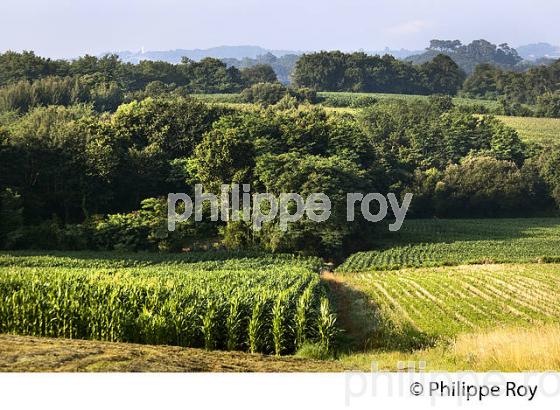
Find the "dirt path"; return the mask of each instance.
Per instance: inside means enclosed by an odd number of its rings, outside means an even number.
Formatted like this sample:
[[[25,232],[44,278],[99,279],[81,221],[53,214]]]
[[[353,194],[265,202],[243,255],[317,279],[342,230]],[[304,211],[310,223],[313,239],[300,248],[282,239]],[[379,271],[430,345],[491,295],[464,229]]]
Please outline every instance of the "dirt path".
[[[344,330],[343,338],[347,348],[353,351],[360,351],[367,350],[371,343],[371,339],[375,329],[376,320],[374,310],[370,303],[369,298],[364,294],[346,284],[341,276],[337,275],[330,271],[323,271],[320,276],[329,287],[330,293],[334,297],[337,309],[337,324]]]

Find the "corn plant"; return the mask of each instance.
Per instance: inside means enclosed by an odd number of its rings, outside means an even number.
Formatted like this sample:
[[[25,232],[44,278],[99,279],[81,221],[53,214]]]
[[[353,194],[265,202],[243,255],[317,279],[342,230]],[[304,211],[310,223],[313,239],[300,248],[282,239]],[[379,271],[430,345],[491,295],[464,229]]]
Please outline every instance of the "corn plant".
[[[286,335],[287,331],[286,316],[286,312],[288,308],[287,304],[288,300],[285,293],[281,293],[276,299],[273,305],[272,312],[272,331],[274,351],[277,356],[280,356],[285,349]]]
[[[330,304],[328,298],[321,298],[318,322],[318,332],[320,339],[320,343],[326,353],[332,353],[333,342],[337,334],[336,321],[336,315],[331,311]]]

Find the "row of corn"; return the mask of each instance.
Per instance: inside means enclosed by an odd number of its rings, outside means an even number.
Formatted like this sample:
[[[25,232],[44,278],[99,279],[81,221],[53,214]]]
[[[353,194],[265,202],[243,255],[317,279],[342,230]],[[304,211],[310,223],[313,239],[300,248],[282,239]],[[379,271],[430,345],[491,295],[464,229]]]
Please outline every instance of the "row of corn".
[[[291,266],[270,267],[264,270],[193,270],[183,266],[144,267],[94,270],[90,269],[8,266],[0,267],[0,333],[12,333],[28,335],[156,344],[163,344],[214,349],[240,350],[280,355],[293,353],[306,342],[320,343],[326,350],[330,350],[336,333],[335,320],[317,273],[306,268]]]

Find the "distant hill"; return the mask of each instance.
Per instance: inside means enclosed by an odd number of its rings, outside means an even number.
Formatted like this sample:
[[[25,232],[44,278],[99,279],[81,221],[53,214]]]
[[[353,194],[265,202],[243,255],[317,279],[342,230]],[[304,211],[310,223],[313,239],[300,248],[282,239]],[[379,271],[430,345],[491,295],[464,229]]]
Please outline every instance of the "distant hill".
[[[136,52],[126,51],[120,51],[115,53],[125,62],[137,63],[142,60],[165,61],[171,63],[180,63],[182,58],[186,57],[192,60],[197,61],[207,57],[211,57],[221,59],[233,59],[256,58],[262,55],[271,54],[277,57],[281,57],[288,54],[299,54],[301,52],[284,50],[270,50],[257,46],[221,46],[205,49],[180,49],[164,51],[140,51]]]
[[[560,47],[547,43],[542,42],[540,43],[530,44],[517,47],[516,49],[520,56],[525,59],[533,61],[544,58],[551,59],[555,59],[560,58]]]
[[[398,59],[405,59],[411,56],[423,53],[423,50],[411,50],[400,48],[402,49],[391,49],[387,47],[383,50],[366,51],[367,54],[374,55],[383,55],[388,54],[393,56]]]

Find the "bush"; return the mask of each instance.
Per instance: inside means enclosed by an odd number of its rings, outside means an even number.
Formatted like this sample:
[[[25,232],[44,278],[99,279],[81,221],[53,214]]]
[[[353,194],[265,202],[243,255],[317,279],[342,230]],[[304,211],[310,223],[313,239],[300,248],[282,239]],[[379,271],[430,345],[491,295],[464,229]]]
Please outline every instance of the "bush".
[[[6,243],[6,248],[11,249],[59,250],[83,250],[88,249],[88,234],[87,229],[81,225],[61,225],[58,219],[54,218],[35,225],[23,226],[9,234]]]
[[[241,96],[242,100],[249,103],[259,104],[266,107],[277,103],[287,94],[287,88],[279,83],[257,83],[242,91]]]
[[[500,160],[485,156],[468,156],[459,165],[451,165],[445,170],[441,181],[437,183],[435,195],[438,199],[438,208],[444,215],[463,216],[500,216],[516,214],[526,214],[528,209],[531,205],[529,199],[528,185],[519,169],[514,162]]]
[[[134,251],[180,251],[185,248],[191,248],[197,246],[200,238],[211,238],[215,232],[204,222],[193,223],[192,218],[186,222],[177,224],[175,231],[170,232],[167,227],[167,202],[163,199],[149,198],[142,201],[140,210],[124,214],[112,214],[102,217],[94,217],[87,224],[91,236],[92,248],[103,250]]]
[[[547,117],[560,118],[560,91],[556,91],[555,93],[546,93],[538,97],[537,104],[537,115]]]
[[[316,104],[319,100],[317,94],[317,92],[313,89],[305,87],[301,87],[303,88],[291,89],[289,91],[290,95],[296,98],[300,102],[308,102],[311,104]]]

